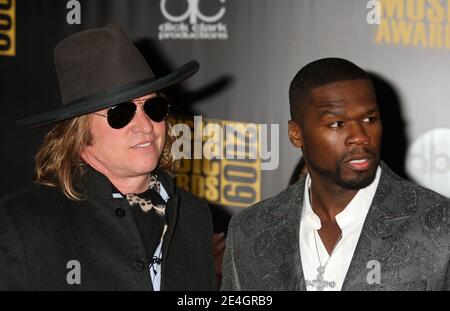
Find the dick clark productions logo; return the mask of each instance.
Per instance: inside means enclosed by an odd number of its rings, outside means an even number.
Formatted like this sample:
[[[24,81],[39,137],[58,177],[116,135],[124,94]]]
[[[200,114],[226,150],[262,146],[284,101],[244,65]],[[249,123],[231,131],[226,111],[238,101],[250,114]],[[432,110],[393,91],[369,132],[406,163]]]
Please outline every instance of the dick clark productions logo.
[[[227,25],[220,21],[223,17],[226,11],[225,7],[221,6],[217,13],[210,16],[203,14],[200,10],[199,6],[200,0],[186,0],[187,8],[185,12],[179,15],[176,15],[170,12],[167,8],[168,0],[161,0],[160,5],[161,12],[166,21],[166,22],[159,25],[159,40],[175,39],[182,40],[224,40],[228,39]],[[223,4],[225,3],[225,0],[216,0]]]

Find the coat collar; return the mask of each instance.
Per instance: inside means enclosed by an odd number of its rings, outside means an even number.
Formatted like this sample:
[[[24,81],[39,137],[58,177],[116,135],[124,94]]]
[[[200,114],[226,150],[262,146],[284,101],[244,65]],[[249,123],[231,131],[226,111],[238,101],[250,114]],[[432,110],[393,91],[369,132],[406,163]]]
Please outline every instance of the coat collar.
[[[112,194],[112,185],[108,178],[104,175],[93,168],[87,164],[83,164],[83,173],[81,173],[81,179],[78,174],[77,174],[74,180],[75,182],[75,188],[82,193],[87,194],[91,196],[96,197],[103,199],[113,199]],[[170,197],[174,196],[175,190],[175,185],[173,180],[163,169],[157,168],[154,172],[158,177],[164,188]]]
[[[392,243],[400,238],[404,233],[404,228],[408,225],[411,216],[416,212],[417,206],[417,193],[411,188],[405,186],[405,182],[397,175],[382,161],[381,164],[382,172],[377,190],[365,221],[349,268],[341,290],[355,289],[362,290],[370,287],[367,281],[367,273],[371,270],[367,265],[371,260],[376,259],[382,267],[389,267],[389,256],[380,256],[376,254],[386,254],[386,249],[394,249]]]
[[[299,235],[301,210],[305,180],[303,177],[296,183],[292,185],[281,194],[274,198],[273,204],[268,202],[268,214],[261,216],[262,220],[269,225],[257,236],[254,247],[257,250],[256,255],[260,263],[259,268],[264,274],[264,283],[268,285],[268,290],[306,290],[301,261],[299,243]]]

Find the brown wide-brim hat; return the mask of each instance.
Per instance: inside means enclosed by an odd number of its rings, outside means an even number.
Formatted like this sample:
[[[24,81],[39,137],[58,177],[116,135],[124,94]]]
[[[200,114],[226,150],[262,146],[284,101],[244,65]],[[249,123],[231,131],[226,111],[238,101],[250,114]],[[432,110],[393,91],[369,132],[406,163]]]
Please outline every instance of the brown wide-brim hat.
[[[198,71],[199,65],[197,61],[191,61],[166,76],[156,77],[147,62],[119,25],[109,23],[106,27],[87,30],[75,34],[63,40],[55,47],[54,54],[55,63],[63,105],[61,109],[51,111],[18,120],[16,124],[18,128],[25,129],[40,126],[76,117],[110,107],[122,102],[130,100],[155,92],[184,81]]]

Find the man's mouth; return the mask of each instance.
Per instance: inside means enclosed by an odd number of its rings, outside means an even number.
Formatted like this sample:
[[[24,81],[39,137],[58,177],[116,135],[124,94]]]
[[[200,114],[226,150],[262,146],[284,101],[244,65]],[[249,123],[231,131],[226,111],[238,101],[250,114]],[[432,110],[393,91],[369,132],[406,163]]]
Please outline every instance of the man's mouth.
[[[152,145],[154,143],[150,142],[146,142],[144,143],[140,143],[136,145],[132,146],[132,148],[146,148]]]
[[[349,161],[347,161],[348,166],[352,169],[358,171],[363,171],[368,169],[370,164],[371,158],[367,157],[368,158],[363,158],[353,159]]]

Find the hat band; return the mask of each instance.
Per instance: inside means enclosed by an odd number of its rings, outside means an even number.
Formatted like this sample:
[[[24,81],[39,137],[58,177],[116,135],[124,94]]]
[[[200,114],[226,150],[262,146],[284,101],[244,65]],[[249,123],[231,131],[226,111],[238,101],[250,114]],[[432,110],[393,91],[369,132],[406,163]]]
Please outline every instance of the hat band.
[[[100,92],[90,95],[85,96],[69,102],[64,106],[73,106],[80,103],[88,103],[94,101],[98,101],[108,97],[115,96],[124,92],[131,89],[137,88],[141,86],[156,80],[156,78],[147,78],[129,83],[125,85],[121,85],[113,88],[106,91]]]

